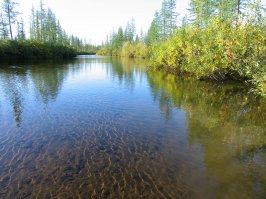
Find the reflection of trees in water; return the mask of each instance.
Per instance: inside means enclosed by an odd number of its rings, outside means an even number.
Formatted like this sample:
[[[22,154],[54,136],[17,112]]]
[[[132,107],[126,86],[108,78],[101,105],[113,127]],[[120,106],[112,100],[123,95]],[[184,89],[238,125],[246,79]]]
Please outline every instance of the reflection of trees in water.
[[[163,73],[149,71],[147,76],[150,84],[151,90],[154,100],[159,101],[161,110],[164,111],[167,117],[171,117],[171,111],[173,107],[182,108],[187,112],[188,127],[189,129],[188,136],[190,145],[200,143],[204,151],[204,161],[209,173],[217,179],[219,187],[223,193],[227,198],[239,198],[243,197],[250,198],[259,198],[266,195],[266,169],[265,165],[266,159],[266,127],[265,123],[266,119],[266,110],[265,101],[254,98],[236,90],[234,86],[226,85],[212,85],[205,82],[201,82],[189,80],[182,80],[171,75],[166,75]]]
[[[134,74],[143,75],[144,65],[143,60],[135,61],[132,59],[123,59],[106,57],[98,58],[91,58],[85,57],[74,60],[65,62],[54,62],[50,61],[46,62],[29,64],[25,63],[21,64],[23,67],[16,67],[12,68],[8,66],[2,69],[1,79],[4,91],[8,100],[12,106],[14,115],[18,125],[19,125],[21,121],[21,117],[23,106],[23,95],[28,93],[27,85],[30,79],[33,84],[34,89],[35,87],[35,94],[41,99],[43,103],[48,104],[50,100],[55,101],[62,87],[64,81],[69,74],[73,74],[78,73],[82,70],[88,70],[98,62],[102,64],[105,63],[110,63],[110,59],[114,59],[111,67],[104,66],[114,78],[117,77],[120,83],[124,83],[128,86],[134,88]],[[30,65],[34,65],[30,67]]]
[[[107,73],[111,75],[113,79],[117,78],[120,84],[124,83],[127,87],[134,88],[135,85],[133,84],[137,81],[135,80],[136,76],[139,76],[141,78],[143,78],[145,73],[144,74],[145,68],[145,61],[141,59],[133,59],[117,57],[113,57],[112,60],[112,66],[110,67],[106,67],[107,71]]]
[[[40,96],[43,102],[47,104],[51,100],[55,100],[62,86],[64,79],[67,74],[69,70],[78,70],[78,68],[74,67],[73,62],[60,62],[58,63],[48,62],[40,64],[41,63],[34,63],[34,66],[30,67],[25,63],[21,66],[16,66],[11,67],[10,64],[6,66],[2,66],[0,79],[3,90],[7,99],[12,107],[15,120],[18,126],[20,126],[22,118],[21,117],[23,110],[24,97],[29,91],[28,85],[30,79],[32,81],[35,88],[36,94]]]
[[[2,69],[3,73],[1,75],[1,79],[0,77],[1,84],[3,87],[3,91],[7,99],[12,107],[15,120],[17,124],[17,126],[20,126],[22,120],[21,117],[22,112],[23,108],[23,96],[26,90],[27,90],[28,82],[27,73],[27,69],[23,68],[14,68],[10,67],[8,68]]]
[[[182,83],[181,81],[179,85],[180,85],[179,89],[175,88],[176,84],[170,85],[172,84],[167,84],[167,82],[171,82],[175,81],[175,80],[174,76],[167,75],[162,73],[152,71],[148,71],[147,75],[150,86],[151,91],[154,101],[159,101],[160,109],[164,112],[167,119],[169,119],[171,116],[172,111],[174,107],[181,108],[182,94]],[[171,92],[171,96],[170,94],[169,92]]]
[[[46,65],[36,66],[31,69],[30,73],[32,81],[36,90],[36,91],[42,99],[45,104],[48,104],[50,100],[55,100],[57,97],[62,86],[65,76],[67,72],[66,67],[59,67],[56,65],[52,64],[50,65]]]
[[[69,60],[67,61],[47,62],[39,64],[34,65],[34,67],[31,67],[30,72],[30,76],[36,91],[37,96],[41,97],[42,101],[46,104],[48,104],[50,100],[51,101],[55,101],[62,87],[64,81],[68,75],[70,73],[74,73],[79,70],[80,70],[81,65],[78,60]]]

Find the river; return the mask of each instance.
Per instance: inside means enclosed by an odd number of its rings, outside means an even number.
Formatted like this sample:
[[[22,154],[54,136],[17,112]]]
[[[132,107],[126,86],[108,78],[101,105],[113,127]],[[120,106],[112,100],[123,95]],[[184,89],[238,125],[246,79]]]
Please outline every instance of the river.
[[[145,60],[91,56],[79,56],[73,60],[62,62],[47,61],[0,64],[0,198],[147,198],[155,199],[159,198],[234,199],[263,199],[266,195],[266,102],[246,93],[244,86],[229,83],[223,84],[213,84],[186,78],[178,78],[172,75],[147,70]]]

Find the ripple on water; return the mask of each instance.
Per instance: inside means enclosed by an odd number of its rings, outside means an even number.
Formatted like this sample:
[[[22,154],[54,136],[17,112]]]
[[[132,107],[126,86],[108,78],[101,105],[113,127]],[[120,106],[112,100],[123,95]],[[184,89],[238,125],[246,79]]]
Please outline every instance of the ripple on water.
[[[1,154],[0,158],[1,166],[1,173],[0,184],[2,197],[11,197],[13,193],[18,198],[24,198],[36,196],[41,197],[62,197],[70,194],[74,197],[86,197],[91,196],[95,198],[103,197],[118,198],[126,197],[126,193],[133,197],[152,198],[156,197],[163,198],[174,198],[177,194],[181,196],[187,192],[187,188],[181,177],[175,176],[175,172],[171,169],[166,167],[162,167],[164,159],[159,149],[158,139],[150,140],[143,135],[142,139],[135,137],[133,132],[119,125],[119,115],[108,113],[100,113],[91,120],[87,121],[83,120],[79,121],[72,118],[65,125],[57,124],[50,126],[53,132],[40,131],[42,124],[36,126],[30,132],[18,137],[12,133],[8,136],[4,137],[0,140],[1,144]],[[163,185],[167,182],[167,188]]]
[[[101,58],[97,62],[80,58],[72,63],[53,65],[41,64],[14,72],[17,68],[8,68],[0,71],[0,198],[110,198],[162,199],[195,198],[239,198],[248,197],[255,194],[258,199],[265,196],[263,176],[265,172],[263,144],[258,154],[251,146],[248,151],[235,151],[234,146],[252,142],[256,147],[260,144],[260,130],[264,127],[259,119],[247,111],[239,113],[245,106],[249,106],[242,95],[229,97],[222,92],[214,92],[211,87],[190,82],[180,81],[171,82],[174,78],[168,78],[164,75],[149,73],[135,64],[130,64],[131,60],[121,63],[114,58],[101,64]],[[240,176],[240,180],[247,179],[245,184],[234,179]],[[256,154],[257,159],[252,162],[252,153]],[[255,185],[253,190],[248,190],[251,186]],[[236,105],[240,102],[240,108]],[[248,123],[247,127],[242,123]],[[253,117],[258,120],[252,121]]]

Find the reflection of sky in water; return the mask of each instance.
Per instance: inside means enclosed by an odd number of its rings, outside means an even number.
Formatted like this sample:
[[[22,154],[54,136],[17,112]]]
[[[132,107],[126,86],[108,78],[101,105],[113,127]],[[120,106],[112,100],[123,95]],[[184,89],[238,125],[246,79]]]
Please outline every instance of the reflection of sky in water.
[[[212,86],[207,83],[184,80],[159,72],[146,71],[144,60],[121,59],[108,57],[82,56],[72,62],[27,64],[22,68],[3,66],[0,71],[0,198],[12,198],[12,194],[20,197],[39,196],[44,198],[48,194],[56,198],[71,194],[75,197],[87,198],[89,196],[119,198],[123,196],[152,198],[263,198],[266,189],[265,140],[265,103],[237,91],[232,85]]]

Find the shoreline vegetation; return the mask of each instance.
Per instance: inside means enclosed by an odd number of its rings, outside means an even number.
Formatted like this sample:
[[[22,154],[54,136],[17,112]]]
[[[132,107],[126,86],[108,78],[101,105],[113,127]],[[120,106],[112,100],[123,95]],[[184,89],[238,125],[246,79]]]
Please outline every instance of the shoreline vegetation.
[[[173,73],[177,75],[187,75],[192,76],[199,80],[218,82],[222,82],[230,80],[234,81],[241,82],[250,88],[250,92],[260,96],[266,97],[266,31],[265,10],[259,1],[252,1],[248,0],[238,1],[226,0],[222,1],[208,0],[191,0],[189,16],[185,16],[182,21],[182,25],[178,26],[174,23],[177,19],[178,14],[174,11],[176,6],[174,0],[164,0],[160,11],[156,11],[154,18],[146,35],[136,35],[134,20],[128,23],[124,31],[121,26],[117,31],[110,34],[101,50],[96,54],[101,55],[109,55],[116,56],[146,58],[149,64],[149,69],[154,70],[162,70]]]
[[[100,46],[93,45],[73,35],[69,36],[62,28],[54,13],[50,9],[46,9],[42,1],[37,9],[33,7],[29,25],[29,39],[26,39],[23,20],[18,22],[17,18],[19,14],[15,9],[17,4],[14,0],[4,0],[1,6],[0,23],[0,60],[16,58],[21,59],[59,59],[72,58],[80,54],[95,54],[147,59],[150,70],[162,70],[179,75],[187,75],[192,76],[199,80],[222,82],[230,80],[241,82],[250,88],[250,92],[266,98],[266,10],[260,0],[190,0],[189,14],[182,18],[182,22],[179,26],[175,0],[162,0],[161,8],[155,14],[147,33],[141,32],[136,35],[136,28],[134,19],[128,22],[125,28],[120,27],[107,36],[106,41]],[[14,25],[18,25],[16,31],[12,29]]]
[[[0,41],[0,59],[3,60],[12,59],[10,58],[19,59],[34,59],[38,58],[39,59],[64,59],[77,57],[77,50],[70,46],[65,46],[61,44],[55,44],[48,42],[40,42],[32,40],[3,40],[5,41]]]
[[[91,44],[84,40],[72,35],[68,35],[64,29],[62,28],[60,23],[51,9],[45,7],[42,0],[40,2],[38,8],[32,7],[30,19],[28,26],[29,26],[29,36],[26,37],[25,24],[23,20],[24,19],[18,20],[20,14],[16,9],[18,3],[14,0],[3,0],[0,4],[0,61],[3,61],[13,59],[17,59],[21,60],[26,59],[60,59],[73,58],[79,54],[96,54],[100,47]]]

